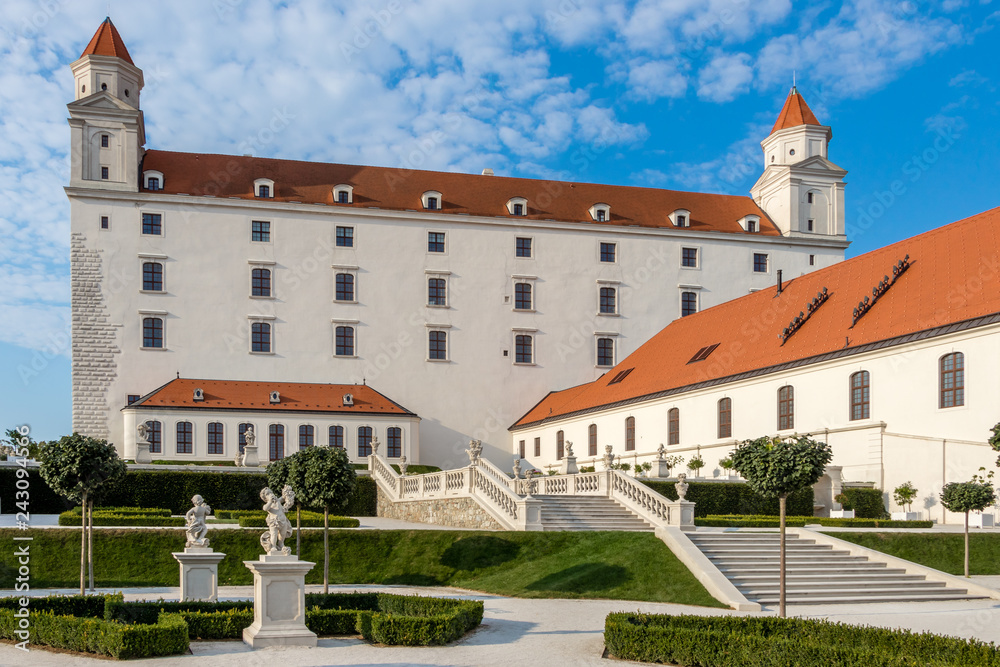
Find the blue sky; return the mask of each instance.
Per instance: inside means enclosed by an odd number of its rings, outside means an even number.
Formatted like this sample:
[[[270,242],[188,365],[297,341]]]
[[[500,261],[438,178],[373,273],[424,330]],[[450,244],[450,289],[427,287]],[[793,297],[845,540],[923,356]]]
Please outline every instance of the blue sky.
[[[830,158],[848,171],[847,214],[852,256],[999,205],[994,156],[1000,154],[1000,3],[991,0],[798,2],[787,0],[504,0],[371,0],[292,2],[187,0],[168,3],[110,3],[112,18],[146,79],[142,100],[151,148],[473,172],[491,166],[497,174],[746,194],[763,167],[759,143],[769,130],[796,75],[798,88],[821,121],[834,129]],[[0,202],[0,272],[3,325],[0,329],[0,428],[27,423],[41,440],[60,436],[71,429],[69,345],[69,207],[62,189],[68,180],[69,133],[64,105],[72,99],[69,64],[78,57],[108,11],[109,3],[78,0],[6,0],[0,36]]]

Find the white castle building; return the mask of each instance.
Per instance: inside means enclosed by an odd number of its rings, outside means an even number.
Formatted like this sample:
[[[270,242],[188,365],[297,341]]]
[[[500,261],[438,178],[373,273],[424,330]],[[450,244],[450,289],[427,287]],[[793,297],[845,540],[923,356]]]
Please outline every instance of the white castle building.
[[[256,383],[369,384],[422,417],[408,437],[419,440],[419,462],[449,467],[460,464],[469,439],[483,440],[485,456],[504,462],[510,453],[509,425],[549,388],[581,384],[599,378],[673,320],[774,285],[780,270],[787,279],[838,264],[846,247],[843,192],[845,172],[827,159],[831,129],[820,124],[796,90],[791,91],[772,133],[764,140],[764,170],[750,197],[500,177],[487,170],[474,175],[146,149],[140,95],[144,79],[110,20],[106,19],[73,67],[75,101],[69,104],[72,150],[70,186],[73,335],[73,428],[81,433],[109,439],[125,454],[135,413],[122,410],[174,378]],[[165,426],[161,458],[192,458]],[[357,458],[359,441],[350,433],[344,445]],[[232,457],[232,436],[220,453],[198,455]],[[195,433],[194,441],[208,442],[208,433]]]

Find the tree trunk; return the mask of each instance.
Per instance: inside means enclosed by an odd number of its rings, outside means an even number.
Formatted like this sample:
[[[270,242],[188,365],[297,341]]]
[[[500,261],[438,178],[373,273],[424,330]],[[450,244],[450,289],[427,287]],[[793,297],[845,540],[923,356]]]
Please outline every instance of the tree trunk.
[[[787,494],[781,494],[779,498],[780,522],[779,585],[779,617],[785,618],[786,614],[786,561],[786,500]]]
[[[295,553],[297,556],[301,556],[301,504],[296,502],[296,549]]]
[[[88,505],[88,516],[87,529],[88,535],[87,539],[88,549],[88,559],[89,588],[91,591],[95,590],[94,584],[93,563],[93,500],[89,500]]]
[[[965,511],[964,545],[965,549],[964,558],[964,576],[969,579],[969,511]]]
[[[86,532],[86,520],[87,492],[83,491],[81,510],[82,510],[81,521],[81,549],[80,572],[80,595],[85,595],[85,580],[87,547]]]
[[[329,544],[328,540],[329,534],[329,513],[328,506],[324,506],[324,594],[329,594]]]

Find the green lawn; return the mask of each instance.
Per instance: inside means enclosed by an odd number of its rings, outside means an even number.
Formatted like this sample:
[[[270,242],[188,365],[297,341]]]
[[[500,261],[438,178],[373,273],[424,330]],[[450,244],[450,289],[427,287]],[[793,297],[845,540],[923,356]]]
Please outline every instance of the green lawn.
[[[831,536],[949,573],[963,575],[964,539],[962,534],[916,534],[868,532],[862,533],[838,533],[831,533]],[[970,533],[970,575],[1000,575],[1000,534]]]
[[[595,598],[666,602],[723,608],[652,533],[600,532],[524,532],[388,531],[331,531],[331,583],[454,586],[490,593],[528,598]],[[183,548],[182,530],[95,530],[94,554],[95,582],[102,587],[178,586],[179,566],[170,554]],[[78,586],[80,535],[75,529],[32,530],[30,584],[33,589]],[[253,577],[242,561],[256,559],[261,552],[258,532],[220,529],[208,532],[212,548],[228,554],[219,567],[219,585],[250,585]],[[318,562],[305,581],[313,584],[322,582],[322,531],[303,531],[303,559]],[[15,575],[13,549],[5,549],[0,559],[0,589],[12,589]],[[9,545],[14,535],[26,535],[21,531],[2,529],[0,540]]]

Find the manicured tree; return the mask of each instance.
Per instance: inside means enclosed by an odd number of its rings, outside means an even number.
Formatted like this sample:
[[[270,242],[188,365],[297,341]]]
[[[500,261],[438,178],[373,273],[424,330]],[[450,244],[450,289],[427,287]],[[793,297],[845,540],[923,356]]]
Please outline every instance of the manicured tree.
[[[39,472],[44,481],[55,492],[82,504],[81,529],[81,564],[80,595],[85,593],[85,575],[88,563],[88,543],[92,544],[92,522],[87,521],[92,513],[94,495],[102,488],[124,477],[127,465],[119,458],[114,446],[103,440],[75,434],[46,444],[41,453],[42,459]]]
[[[731,455],[733,467],[747,482],[751,489],[765,497],[777,497],[779,501],[780,523],[779,579],[779,615],[784,618],[786,602],[785,541],[786,500],[789,494],[813,485],[819,480],[832,458],[832,452],[828,443],[818,442],[805,436],[784,439],[764,436],[756,439],[742,442]]]
[[[304,484],[304,480],[301,473],[296,476],[292,468],[296,454],[272,462],[267,465],[267,477],[269,489],[281,489],[287,484],[292,488],[295,494],[296,514],[296,544],[295,555],[301,554],[301,494]]]
[[[991,428],[992,435],[988,438],[988,442],[995,451],[1000,451],[1000,423],[998,423]],[[1000,468],[1000,458],[999,456],[996,465]]]
[[[969,511],[981,511],[995,502],[995,492],[992,482],[993,470],[987,476],[974,475],[972,480],[968,482],[958,482],[945,484],[940,495],[940,499],[945,508],[953,512],[964,512],[965,517],[964,526],[964,576],[969,578]],[[984,467],[979,471],[985,471]]]
[[[356,475],[344,448],[332,447],[312,447],[299,452],[292,457],[292,479],[303,479],[302,491],[296,490],[304,506],[317,508],[322,507],[324,514],[324,593],[329,593],[329,515],[331,509],[338,510],[345,508],[356,484]]]
[[[903,507],[905,512],[910,512],[913,500],[917,498],[918,493],[917,489],[913,486],[911,482],[907,481],[894,489],[893,496],[894,500],[899,506]]]

